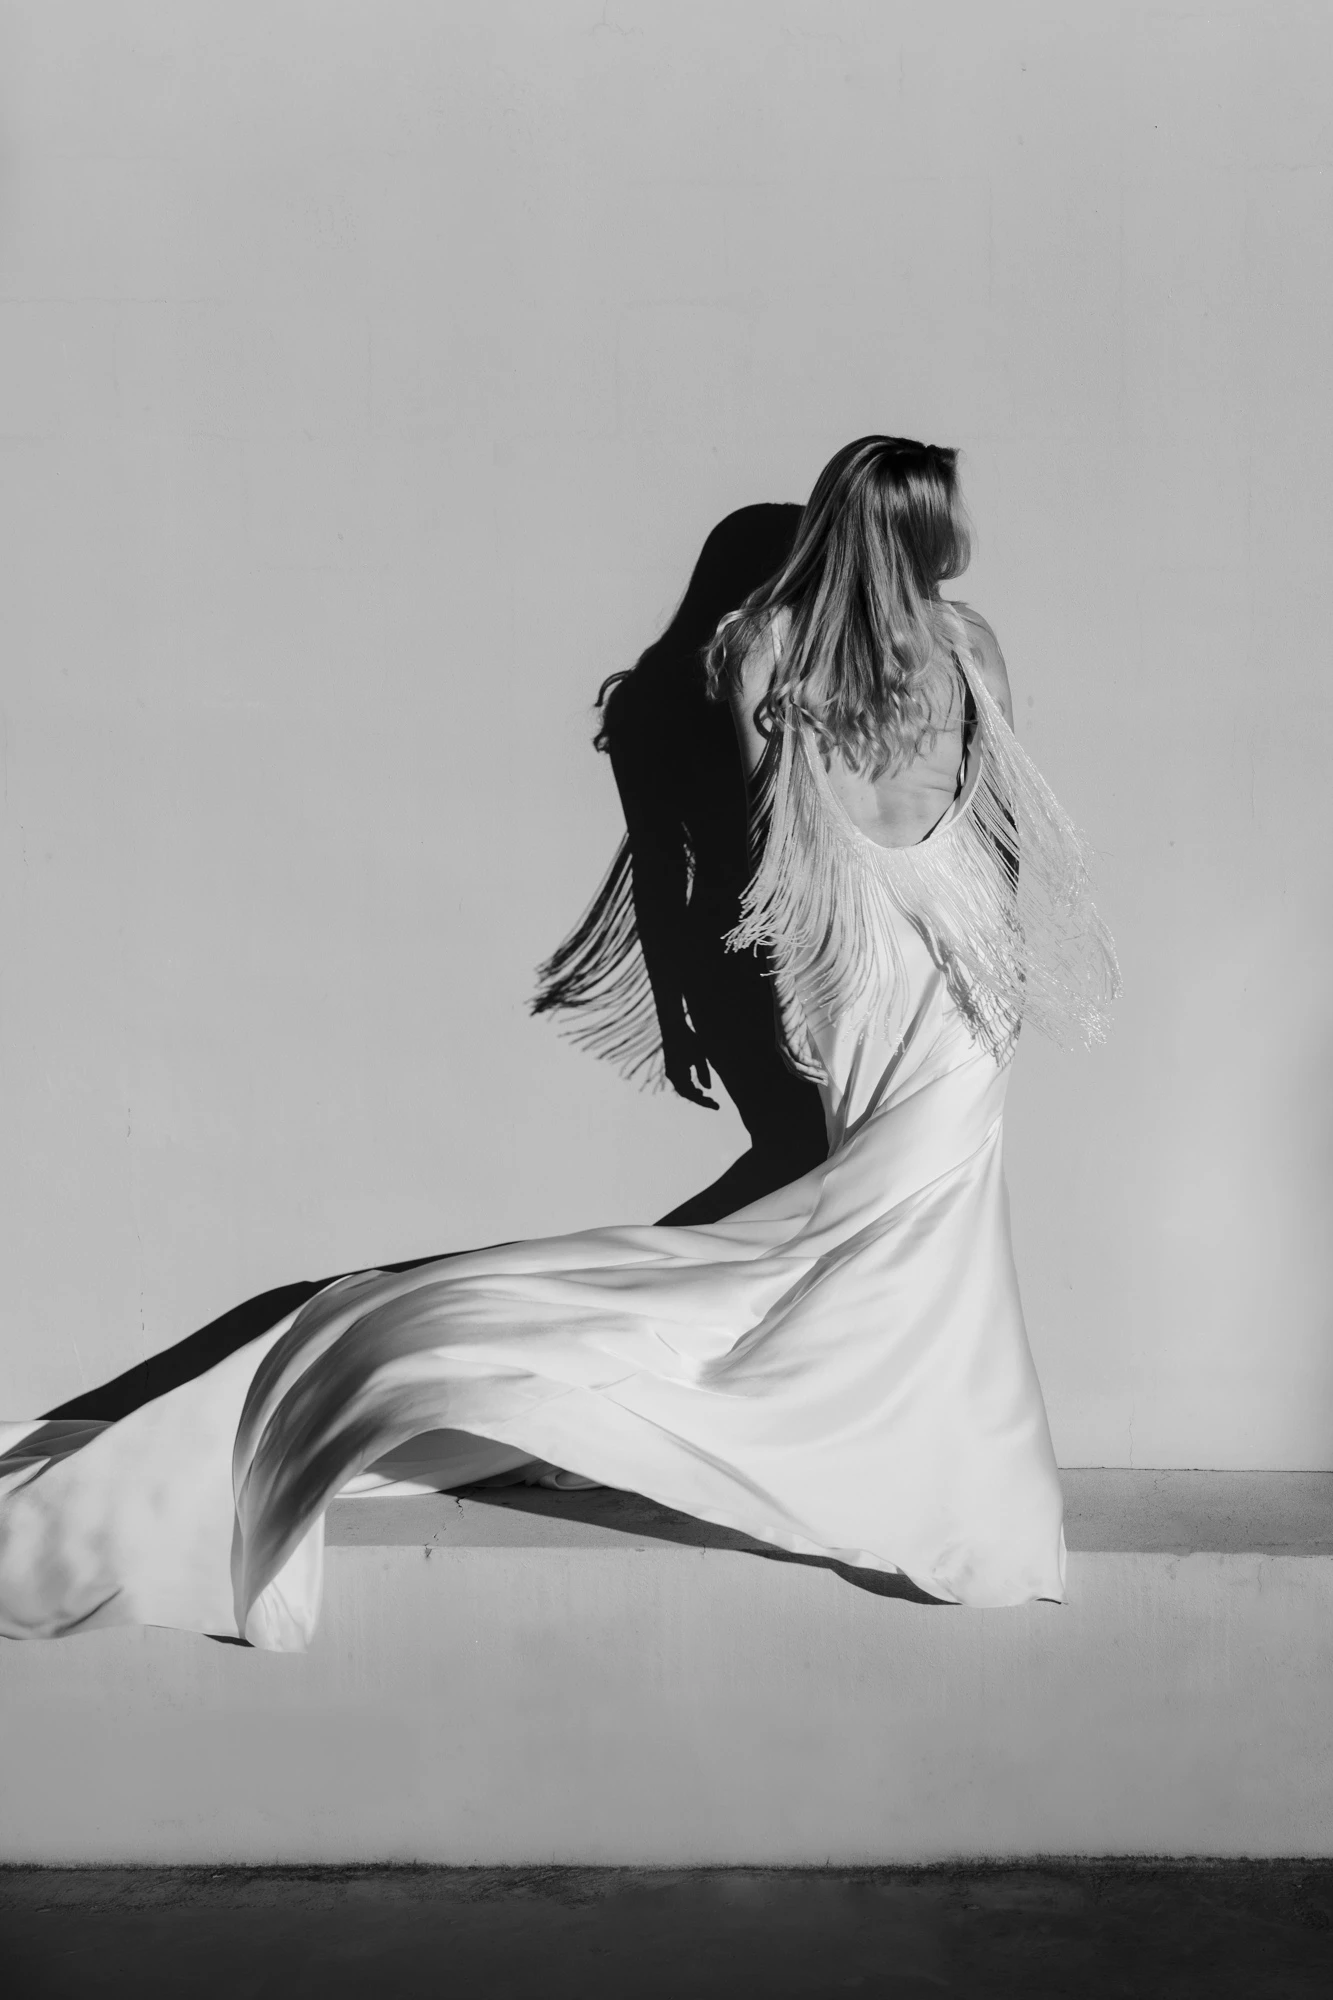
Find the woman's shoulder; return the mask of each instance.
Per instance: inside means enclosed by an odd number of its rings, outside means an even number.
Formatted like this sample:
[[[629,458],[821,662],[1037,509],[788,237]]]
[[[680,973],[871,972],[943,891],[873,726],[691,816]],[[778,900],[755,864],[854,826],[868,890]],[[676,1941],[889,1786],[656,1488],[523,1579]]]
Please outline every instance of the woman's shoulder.
[[[743,650],[738,649],[734,655],[733,683],[746,693],[761,692],[767,689],[776,663],[783,650],[790,621],[790,613],[784,606],[763,614],[753,627]],[[741,615],[733,612],[724,623]]]
[[[972,658],[989,693],[1012,725],[1012,698],[1006,663],[994,630],[986,619],[973,607],[959,600],[944,600],[962,622]]]
[[[753,775],[760,767],[768,747],[769,731],[759,726],[758,711],[771,686],[776,661],[783,646],[779,612],[757,622],[743,647],[738,644],[730,655],[727,679],[727,694],[747,773]]]

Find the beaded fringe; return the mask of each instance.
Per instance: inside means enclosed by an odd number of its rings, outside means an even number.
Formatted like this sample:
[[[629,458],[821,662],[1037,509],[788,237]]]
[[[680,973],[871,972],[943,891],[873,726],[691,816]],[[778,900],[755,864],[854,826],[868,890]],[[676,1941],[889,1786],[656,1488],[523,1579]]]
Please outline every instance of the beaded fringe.
[[[977,718],[962,806],[926,840],[905,848],[883,848],[854,826],[830,785],[817,747],[804,730],[784,729],[762,771],[757,808],[767,828],[759,864],[743,899],[741,923],[727,936],[730,949],[765,946],[772,954],[789,1060],[806,1075],[824,1076],[809,1027],[818,1017],[873,1023],[894,1043],[906,1032],[904,969],[895,939],[897,922],[906,917],[923,937],[973,1033],[1002,1064],[1011,1058],[1022,1021],[1061,1044],[1104,1040],[1107,1006],[1121,988],[1110,936],[1092,902],[1084,842],[1015,736],[975,667],[962,621],[950,613],[951,636],[976,702]]]
[[[539,989],[529,1008],[534,1015],[559,1011],[569,1016],[560,1025],[560,1034],[596,1057],[610,1061],[623,1076],[656,1091],[664,1086],[660,1029],[637,929],[632,892],[632,861],[627,838],[620,845],[594,897],[578,924],[538,969]]]

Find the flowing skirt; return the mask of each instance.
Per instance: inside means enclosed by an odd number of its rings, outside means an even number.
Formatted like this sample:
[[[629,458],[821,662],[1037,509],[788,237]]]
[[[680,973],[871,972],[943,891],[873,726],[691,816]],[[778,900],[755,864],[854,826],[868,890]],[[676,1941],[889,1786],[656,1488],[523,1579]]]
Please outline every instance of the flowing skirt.
[[[794,1552],[904,1575],[933,1598],[979,1607],[1063,1596],[1062,1503],[1043,1402],[1029,1352],[1012,1255],[1001,1149],[1007,1071],[973,1040],[923,947],[910,960],[917,1001],[906,1036],[890,1049],[867,1037],[824,1030],[831,1155],[817,1170],[721,1222],[699,1227],[619,1226],[465,1253],[396,1273],[369,1271],[341,1279],[213,1369],[112,1424],[0,1426],[0,1633],[46,1638],[116,1623],[151,1623],[237,1637],[269,1650],[303,1650],[319,1617],[324,1510],[339,1492],[363,1493],[407,1476],[446,1489],[530,1459],[544,1460]]]

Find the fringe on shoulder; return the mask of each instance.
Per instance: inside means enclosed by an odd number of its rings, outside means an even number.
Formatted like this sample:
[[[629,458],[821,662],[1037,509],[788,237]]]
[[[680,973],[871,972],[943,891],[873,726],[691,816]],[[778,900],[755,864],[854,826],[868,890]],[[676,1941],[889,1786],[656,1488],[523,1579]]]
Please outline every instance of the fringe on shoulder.
[[[1121,989],[1111,938],[1092,901],[1085,844],[1015,736],[977,669],[961,619],[950,612],[950,636],[977,705],[963,791],[949,813],[923,841],[897,850],[883,847],[856,828],[830,785],[818,748],[803,729],[784,730],[762,772],[757,808],[766,828],[759,864],[743,899],[741,923],[727,937],[730,948],[765,946],[772,954],[789,1057],[805,1074],[823,1075],[809,1026],[820,1017],[872,1021],[894,1041],[904,1034],[905,974],[896,940],[896,921],[906,917],[926,941],[972,1031],[1003,1064],[1011,1057],[1023,1021],[1061,1045],[1104,1040],[1107,1007]]]
[[[664,1085],[660,1029],[638,933],[632,894],[632,863],[628,838],[622,841],[594,897],[576,926],[538,968],[539,987],[530,1005],[531,1014],[560,1013],[569,1017],[558,1024],[562,1035],[594,1056],[611,1062],[622,1076],[655,1091]]]

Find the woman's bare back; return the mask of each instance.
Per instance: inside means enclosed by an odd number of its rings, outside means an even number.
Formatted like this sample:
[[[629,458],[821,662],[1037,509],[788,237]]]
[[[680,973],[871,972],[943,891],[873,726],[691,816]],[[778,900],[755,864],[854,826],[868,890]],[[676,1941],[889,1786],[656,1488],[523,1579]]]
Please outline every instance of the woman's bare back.
[[[830,785],[854,824],[868,837],[888,849],[915,845],[931,831],[956,797],[962,780],[965,751],[965,688],[950,655],[940,658],[936,710],[940,722],[934,735],[907,764],[874,777],[852,770],[837,753],[823,752]],[[765,741],[753,722],[754,710],[770,682],[774,654],[766,639],[745,662],[732,703],[748,772],[754,772],[763,756]],[[982,679],[1011,724],[1012,708],[1006,670],[996,637],[984,618],[955,600],[953,606],[965,623]],[[773,636],[780,652],[785,639],[789,613],[780,611]]]

